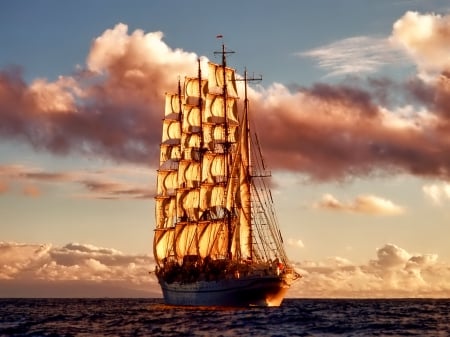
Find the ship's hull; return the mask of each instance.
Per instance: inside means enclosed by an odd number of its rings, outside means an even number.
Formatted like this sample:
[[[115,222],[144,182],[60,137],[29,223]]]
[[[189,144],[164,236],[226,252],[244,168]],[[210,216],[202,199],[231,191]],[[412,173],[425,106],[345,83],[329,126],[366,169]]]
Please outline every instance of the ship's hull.
[[[169,284],[160,278],[159,282],[161,286],[165,303],[171,305],[194,306],[234,306],[238,307],[249,306],[279,306],[283,300],[285,294],[289,286],[282,277],[272,276],[268,276],[258,277],[253,276],[249,277],[227,279],[216,281],[200,281],[189,283],[173,282]]]

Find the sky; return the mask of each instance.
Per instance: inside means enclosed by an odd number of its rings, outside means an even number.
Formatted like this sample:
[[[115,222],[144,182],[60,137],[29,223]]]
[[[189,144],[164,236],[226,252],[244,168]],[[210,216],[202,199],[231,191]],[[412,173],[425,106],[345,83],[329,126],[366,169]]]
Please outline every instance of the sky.
[[[273,195],[288,257],[304,277],[292,286],[287,297],[450,297],[450,62],[450,4],[439,0],[245,1],[207,1],[42,1],[38,2],[3,0],[0,13],[0,238],[0,297],[136,297],[161,295],[155,276],[148,273],[155,267],[152,252],[156,175],[165,93],[175,91],[178,78],[196,74],[197,59],[221,62],[214,53],[223,44],[236,53],[228,55],[228,63],[241,75],[246,67],[250,74],[262,75],[263,81],[249,88],[251,112],[266,161],[272,173]]]

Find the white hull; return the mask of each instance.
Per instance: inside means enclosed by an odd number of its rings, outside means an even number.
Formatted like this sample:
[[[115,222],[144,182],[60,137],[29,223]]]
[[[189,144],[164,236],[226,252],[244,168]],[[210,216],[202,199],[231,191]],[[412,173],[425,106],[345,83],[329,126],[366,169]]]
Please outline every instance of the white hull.
[[[270,276],[257,277],[253,277],[226,279],[218,281],[199,281],[191,283],[186,283],[174,282],[169,284],[161,279],[159,280],[162,290],[164,298],[166,304],[172,305],[195,306],[276,306],[280,305],[289,286],[282,277]]]

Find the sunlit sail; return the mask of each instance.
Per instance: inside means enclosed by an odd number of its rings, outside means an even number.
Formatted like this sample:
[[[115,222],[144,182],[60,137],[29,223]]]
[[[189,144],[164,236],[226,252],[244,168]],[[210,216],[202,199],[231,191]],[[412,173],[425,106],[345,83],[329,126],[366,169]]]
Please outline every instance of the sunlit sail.
[[[280,306],[289,285],[300,276],[293,270],[286,255],[268,183],[264,180],[268,177],[254,131],[250,133],[249,105],[247,97],[247,85],[250,80],[245,72],[243,79],[237,79],[235,70],[226,66],[226,56],[229,52],[222,44],[222,64],[208,63],[208,74],[203,79],[200,61],[198,61],[198,77],[185,77],[183,84],[179,81],[177,93],[166,94],[160,153],[160,164],[157,172],[156,225],[154,237],[154,255],[157,265],[156,272],[166,304],[182,305]],[[238,81],[244,84],[244,101],[240,101],[238,94]]]

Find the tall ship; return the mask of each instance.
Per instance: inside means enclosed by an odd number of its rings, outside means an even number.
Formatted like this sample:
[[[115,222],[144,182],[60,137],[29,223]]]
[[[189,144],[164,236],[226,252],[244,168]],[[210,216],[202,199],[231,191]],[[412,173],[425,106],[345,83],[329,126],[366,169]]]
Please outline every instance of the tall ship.
[[[267,179],[270,175],[265,166],[256,133],[251,130],[249,103],[247,96],[248,82],[255,79],[248,78],[246,70],[244,76],[238,77],[235,70],[227,66],[226,57],[229,52],[222,44],[221,64],[208,62],[208,73],[203,78],[201,63],[198,59],[198,73],[196,77],[186,77],[183,82],[179,79],[177,91],[165,95],[165,112],[162,124],[162,139],[160,147],[160,163],[157,171],[156,226],[153,245],[154,257],[157,265],[155,271],[166,304],[200,306],[279,306],[292,282],[300,277],[290,264],[283,246],[283,241]],[[239,99],[238,88],[242,88],[244,99]]]

